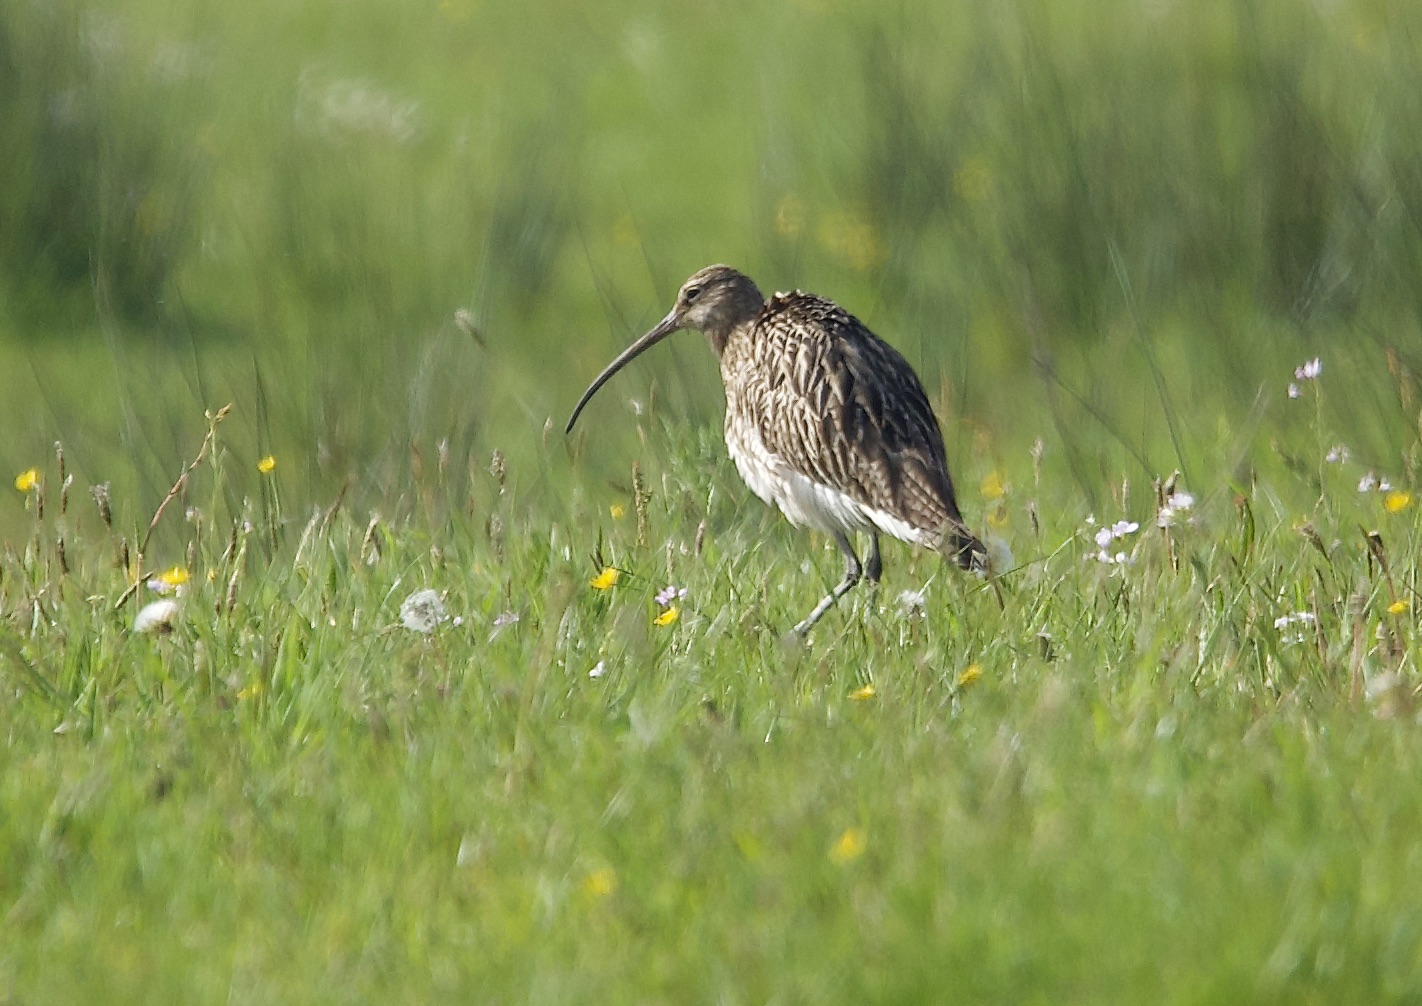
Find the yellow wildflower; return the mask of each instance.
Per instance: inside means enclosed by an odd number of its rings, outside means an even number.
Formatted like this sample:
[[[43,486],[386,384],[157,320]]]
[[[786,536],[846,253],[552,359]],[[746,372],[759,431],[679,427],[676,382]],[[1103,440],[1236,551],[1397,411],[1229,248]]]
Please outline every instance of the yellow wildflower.
[[[191,577],[185,567],[175,566],[158,575],[155,579],[165,585],[172,588],[180,587],[188,582]]]
[[[965,688],[976,682],[982,675],[982,669],[979,663],[972,663],[965,668],[957,677],[956,684],[959,688]]]
[[[273,455],[267,455],[259,460],[256,466],[258,471],[263,474],[269,474],[276,468],[276,460]]]
[[[462,25],[468,23],[473,15],[473,5],[468,3],[459,3],[452,0],[442,0],[437,6],[438,13],[451,25]]]
[[[624,213],[615,222],[612,229],[612,235],[614,242],[620,246],[634,248],[640,246],[642,242],[635,218],[629,213]]]
[[[759,841],[751,834],[744,832],[735,832],[733,837],[738,849],[747,860],[755,861],[763,857],[763,849]]]
[[[25,493],[35,490],[40,483],[40,476],[37,468],[31,468],[17,475],[14,481],[14,485],[17,491]]]
[[[248,686],[240,690],[237,694],[237,700],[244,701],[254,699],[260,696],[264,690],[264,684],[259,680],[253,682]]]
[[[585,895],[592,899],[602,899],[614,893],[618,886],[618,880],[616,872],[611,867],[602,867],[589,872],[585,877],[582,884],[582,889]]]
[[[994,500],[999,499],[1007,493],[1007,486],[1000,472],[995,470],[984,477],[980,485],[980,491],[985,499]]]
[[[868,217],[855,211],[843,211],[830,215],[821,225],[818,232],[821,244],[843,263],[860,272],[878,268],[888,259],[888,251]]]
[[[607,566],[599,574],[590,581],[591,586],[598,590],[608,590],[614,586],[618,581],[620,577],[620,571],[613,567]]]
[[[828,852],[828,856],[832,862],[841,865],[845,865],[859,858],[867,848],[867,840],[864,830],[858,827],[850,827],[845,830],[832,845]]]
[[[987,512],[986,520],[990,527],[1000,530],[1006,527],[1009,523],[1009,515],[1006,506],[1000,505]]]
[[[668,626],[675,622],[679,617],[680,611],[679,607],[675,605],[671,605],[654,619],[654,624],[658,626]]]
[[[780,201],[776,209],[774,223],[775,230],[782,238],[791,239],[798,237],[804,227],[806,216],[805,206],[795,195],[788,195]]]
[[[864,685],[850,692],[849,696],[851,700],[858,701],[864,701],[875,697],[877,693],[873,682]]]
[[[626,508],[621,504],[612,504],[609,509],[610,515],[614,520],[618,520],[623,519],[626,515]]]
[[[994,192],[994,179],[990,168],[984,158],[974,157],[968,159],[953,177],[953,188],[956,194],[969,201],[978,202],[988,199]]]
[[[1388,607],[1389,614],[1396,616],[1404,614],[1410,608],[1410,601],[1407,599],[1400,599],[1391,603]]]
[[[1385,496],[1384,503],[1385,509],[1390,513],[1397,513],[1409,507],[1412,501],[1410,493],[1403,491],[1392,491]]]

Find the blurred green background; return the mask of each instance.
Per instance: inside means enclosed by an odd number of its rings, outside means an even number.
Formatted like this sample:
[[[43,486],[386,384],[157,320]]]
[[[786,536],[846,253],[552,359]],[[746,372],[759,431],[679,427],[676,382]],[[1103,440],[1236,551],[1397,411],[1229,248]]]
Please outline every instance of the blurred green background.
[[[1360,461],[1402,475],[1416,428],[1411,376],[1422,363],[1422,9],[1415,3],[1196,2],[795,3],[348,2],[2,0],[0,17],[0,467],[51,466],[55,439],[82,481],[109,481],[124,520],[143,524],[203,435],[202,410],[236,402],[223,436],[247,476],[230,481],[233,504],[257,486],[256,459],[271,452],[289,513],[328,503],[349,480],[351,500],[398,511],[442,455],[455,486],[501,448],[528,499],[561,507],[572,470],[624,481],[634,400],[673,422],[717,423],[721,398],[710,352],[686,335],[629,371],[593,406],[587,430],[565,446],[560,427],[579,391],[615,350],[662,315],[682,278],[713,260],[737,264],[768,290],[800,286],[836,298],[909,356],[940,409],[960,479],[1025,464],[1037,438],[1090,507],[1108,483],[1184,470],[1203,489],[1247,477],[1258,451],[1317,435],[1276,406],[1295,365],[1316,354],[1348,390],[1324,406]],[[0,532],[27,526],[18,493],[0,515]]]

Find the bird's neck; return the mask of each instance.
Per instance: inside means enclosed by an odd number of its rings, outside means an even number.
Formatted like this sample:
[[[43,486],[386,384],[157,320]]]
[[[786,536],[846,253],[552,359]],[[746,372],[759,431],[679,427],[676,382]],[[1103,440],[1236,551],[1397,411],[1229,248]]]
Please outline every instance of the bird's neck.
[[[736,311],[714,320],[703,328],[703,332],[718,359],[723,355],[730,340],[740,334],[750,333],[758,324],[765,306],[765,302],[757,290],[752,287]]]
[[[726,346],[735,328],[734,324],[722,326],[711,326],[704,329],[704,334],[718,360],[722,357]]]

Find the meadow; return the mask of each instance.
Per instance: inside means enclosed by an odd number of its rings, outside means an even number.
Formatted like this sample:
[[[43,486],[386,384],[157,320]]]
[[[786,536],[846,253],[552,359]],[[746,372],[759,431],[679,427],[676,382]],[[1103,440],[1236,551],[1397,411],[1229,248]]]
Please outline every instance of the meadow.
[[[341,4],[10,0],[0,5],[0,466],[0,727],[0,1004],[110,1002],[1416,1002],[1422,999],[1422,752],[1416,660],[1422,347],[1422,15],[1408,4],[1039,2],[965,9],[802,0],[782,5],[352,0]],[[838,299],[907,356],[938,410],[967,519],[1011,548],[1001,606],[985,583],[889,542],[882,586],[851,593],[801,642],[786,632],[841,574],[832,542],[792,528],[741,485],[721,443],[719,374],[700,336],[680,334],[617,377],[565,438],[566,412],[603,363],[665,312],[680,280],[710,261],[731,261],[768,289],[803,287]]]

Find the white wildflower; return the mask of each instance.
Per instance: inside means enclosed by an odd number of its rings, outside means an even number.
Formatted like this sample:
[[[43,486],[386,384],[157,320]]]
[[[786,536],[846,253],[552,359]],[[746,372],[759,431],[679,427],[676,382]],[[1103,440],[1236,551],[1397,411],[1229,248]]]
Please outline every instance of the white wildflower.
[[[1316,623],[1316,616],[1310,611],[1301,611],[1284,615],[1274,620],[1274,628],[1280,632],[1280,641],[1287,645],[1295,645],[1303,642],[1307,639],[1305,630]]]
[[[1295,369],[1294,375],[1297,381],[1306,381],[1318,379],[1322,371],[1321,360],[1316,357]]]
[[[590,679],[598,679],[602,677],[606,674],[606,666],[604,660],[599,660],[595,666],[589,670],[588,675]]]
[[[1093,537],[1098,549],[1094,556],[1095,560],[1103,564],[1112,565],[1126,564],[1130,561],[1129,556],[1123,551],[1112,552],[1109,547],[1113,542],[1133,534],[1139,530],[1138,522],[1122,520],[1111,525],[1099,528]]]
[[[1158,527],[1163,528],[1174,526],[1180,518],[1194,507],[1195,501],[1193,495],[1187,492],[1175,492],[1170,495],[1158,511],[1156,523]],[[1192,519],[1185,518],[1187,522]]]
[[[1341,444],[1337,444],[1330,448],[1325,457],[1325,462],[1333,464],[1341,464],[1345,463],[1350,459],[1351,455],[1349,448],[1345,445]]]
[[[1298,385],[1294,383],[1289,383],[1287,387],[1287,397],[1291,399],[1298,399],[1301,395],[1301,391]]]

